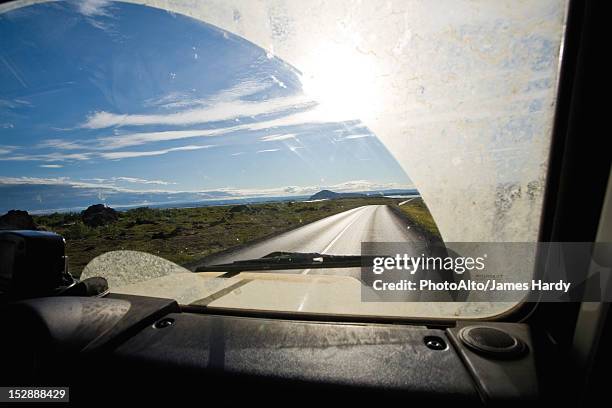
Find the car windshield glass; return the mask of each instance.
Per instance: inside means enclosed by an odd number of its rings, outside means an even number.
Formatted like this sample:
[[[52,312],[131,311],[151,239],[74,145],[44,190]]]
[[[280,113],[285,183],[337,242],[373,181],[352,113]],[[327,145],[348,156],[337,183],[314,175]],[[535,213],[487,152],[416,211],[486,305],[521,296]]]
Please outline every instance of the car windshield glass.
[[[419,255],[444,242],[536,242],[552,128],[566,9],[564,0],[427,2],[413,1],[330,2],[323,4],[293,1],[247,2],[125,2],[91,1],[17,1],[0,5],[0,228],[48,230],[66,237],[69,272],[77,278],[108,273],[112,291],[173,297],[181,302],[220,307],[319,313],[445,317],[495,315],[517,302],[466,305],[399,302],[363,302],[359,263],[368,250],[364,243],[414,243]],[[238,262],[257,263],[259,269],[226,275],[217,266]],[[136,266],[162,265],[159,273],[138,272]]]

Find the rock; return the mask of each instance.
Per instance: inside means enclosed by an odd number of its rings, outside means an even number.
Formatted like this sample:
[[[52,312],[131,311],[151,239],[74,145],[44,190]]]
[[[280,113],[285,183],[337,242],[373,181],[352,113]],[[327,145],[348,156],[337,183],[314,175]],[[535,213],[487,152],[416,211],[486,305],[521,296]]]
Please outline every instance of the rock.
[[[4,215],[0,217],[0,228],[5,230],[9,229],[22,230],[36,230],[37,227],[31,215],[27,211],[17,210],[10,210]]]
[[[240,204],[241,205],[236,205],[231,207],[229,210],[230,213],[237,213],[239,212],[254,213],[258,210],[248,205]]]
[[[117,221],[119,217],[119,215],[117,211],[113,209],[102,204],[97,204],[89,207],[81,213],[81,218],[84,224],[90,227],[96,227],[110,224]]]
[[[234,205],[236,206],[232,206],[229,210],[229,212],[233,213],[238,212],[244,212],[249,211],[249,207],[246,205]]]
[[[152,239],[167,239],[175,237],[184,232],[183,228],[179,226],[180,227],[177,227],[173,230],[168,233],[163,232],[163,231],[155,233],[154,232],[151,236]]]

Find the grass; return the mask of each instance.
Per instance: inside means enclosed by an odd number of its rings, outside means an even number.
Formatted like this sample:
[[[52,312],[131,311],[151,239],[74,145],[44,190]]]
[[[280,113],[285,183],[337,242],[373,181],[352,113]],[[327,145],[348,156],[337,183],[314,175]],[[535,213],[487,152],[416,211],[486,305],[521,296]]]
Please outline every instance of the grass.
[[[399,207],[403,214],[419,227],[435,237],[439,238],[441,241],[441,236],[437,226],[431,214],[422,198],[417,197],[404,204]]]
[[[157,255],[179,264],[185,265],[214,253],[293,229],[328,216],[361,206],[371,204],[397,205],[400,200],[380,197],[367,198],[347,198],[316,202],[286,202],[255,204],[246,206],[220,206],[174,209],[163,209],[139,208],[121,212],[119,220],[109,225],[93,228],[83,224],[78,213],[42,215],[33,217],[37,225],[47,230],[57,232],[66,238],[70,272],[78,278],[86,264],[96,256],[112,250],[137,250]],[[410,203],[401,207],[407,216],[424,225],[432,225],[437,230],[423,203],[421,208]]]

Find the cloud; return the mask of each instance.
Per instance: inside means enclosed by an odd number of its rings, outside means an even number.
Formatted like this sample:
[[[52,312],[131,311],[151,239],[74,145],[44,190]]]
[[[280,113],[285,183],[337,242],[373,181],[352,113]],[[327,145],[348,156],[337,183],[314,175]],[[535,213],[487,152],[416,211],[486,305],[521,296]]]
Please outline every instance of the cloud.
[[[295,139],[296,134],[273,134],[275,135],[270,135],[259,138],[259,141],[266,142],[275,141],[279,141],[291,139]]]
[[[196,145],[189,145],[185,146],[152,151],[121,151],[115,152],[101,153],[100,156],[106,159],[113,160],[129,158],[140,157],[154,156],[163,155],[171,152],[180,151],[188,151],[204,149],[209,148],[214,146],[212,145],[206,145],[202,146]]]
[[[154,107],[166,109],[173,109],[190,107],[196,105],[201,105],[205,103],[205,101],[201,99],[197,98],[193,98],[191,94],[183,92],[173,92],[154,98],[150,98],[144,101],[144,107]]]
[[[272,188],[240,188],[230,187],[219,189],[219,190],[230,194],[236,197],[280,196],[292,195],[299,196],[311,195],[321,190],[326,189],[338,192],[358,192],[377,191],[395,189],[410,189],[415,187],[412,185],[405,185],[397,183],[384,183],[368,180],[352,180],[344,182],[329,185],[327,184],[300,186],[284,186]]]
[[[74,153],[68,154],[53,152],[54,153],[42,154],[20,154],[12,156],[0,156],[0,161],[61,161],[80,161],[87,160],[91,159],[92,155],[91,153]]]
[[[0,176],[0,184],[6,184],[10,185],[15,184],[46,184],[50,185],[59,184],[67,184],[69,179],[65,177],[57,178],[48,178],[26,177],[8,177]]]
[[[35,151],[9,156],[1,156],[12,152],[5,148],[0,149],[0,160],[5,161],[33,160],[58,162],[90,160],[96,158],[111,160],[163,155],[171,152],[201,149],[206,147],[193,145],[171,148],[152,148],[148,150],[125,151],[121,149],[137,146],[184,139],[221,136],[245,132],[252,132],[277,130],[272,134],[258,138],[262,143],[295,139],[297,134],[289,133],[277,133],[282,128],[296,126],[338,122],[337,117],[330,121],[324,110],[301,94],[262,101],[247,101],[240,99],[252,96],[273,86],[269,78],[262,83],[259,79],[243,81],[234,86],[220,91],[202,100],[190,98],[186,93],[174,92],[144,101],[146,106],[169,107],[197,106],[179,112],[141,115],[117,114],[102,111],[90,115],[82,127],[92,129],[103,129],[111,127],[153,125],[169,125],[184,126],[197,123],[212,126],[208,129],[180,129],[157,131],[118,133],[85,140],[51,139],[43,141],[34,147],[38,149],[52,149],[57,151],[39,153]],[[231,124],[223,127],[213,127],[215,122],[234,119]],[[257,115],[276,114],[273,119],[256,120]],[[346,136],[345,139],[366,137],[366,134]],[[251,123],[242,123],[240,119],[245,116],[250,118]],[[257,153],[277,151],[279,149],[264,149]],[[300,147],[292,147],[291,151],[295,151]]]
[[[145,184],[166,185],[176,184],[176,183],[164,181],[162,180],[149,180],[140,178],[132,177],[126,177],[120,176],[122,177],[113,177],[112,180],[122,181],[130,183]]]
[[[70,141],[62,139],[49,139],[43,141],[36,146],[42,148],[54,148],[64,150],[78,150],[83,149],[87,147],[77,141]]]
[[[14,151],[16,147],[12,146],[0,146],[0,155],[8,154]]]
[[[114,186],[110,185],[97,184],[71,180],[69,177],[39,178],[41,177],[8,177],[0,176],[0,185],[68,185],[73,187],[86,188],[114,188]]]
[[[266,149],[257,151],[256,153],[260,153],[275,152],[281,150],[277,148],[278,149]]]
[[[224,129],[196,130],[168,131],[154,132],[132,133],[121,135],[100,137],[96,141],[97,145],[96,149],[107,150],[140,145],[154,142],[178,140],[180,139],[198,137],[208,137],[229,132],[232,128]]]
[[[117,181],[122,182],[142,184],[170,185],[177,183],[171,182],[160,180],[152,180],[135,177],[117,176],[119,177],[101,178],[94,178],[80,179],[83,181],[92,181],[98,183],[112,183]]]
[[[146,190],[138,190],[123,188],[113,183],[121,177],[117,177],[108,179],[104,178],[92,178],[88,179],[74,180],[69,177],[55,177],[51,178],[31,177],[8,177],[0,176],[0,185],[59,185],[82,189],[93,189],[97,191],[103,189],[106,191],[111,191],[131,193],[153,192],[158,193],[171,193],[175,191],[154,189]],[[156,184],[160,183],[175,184],[167,182],[154,180],[149,180],[139,179],[146,182],[142,184]],[[136,177],[134,180],[138,180]]]
[[[39,165],[39,167],[44,168],[60,168],[64,167],[63,165],[55,164],[42,164],[44,165]]]
[[[145,100],[144,107],[156,107],[166,109],[182,108],[196,106],[207,106],[222,102],[229,102],[238,100],[245,97],[249,97],[259,92],[265,91],[272,85],[256,78],[252,80],[244,80],[229,88],[223,89],[204,98],[194,98],[191,93],[174,91],[166,94]],[[275,79],[272,75],[270,78],[274,81]]]
[[[258,102],[235,101],[231,102],[220,102],[214,105],[167,114],[116,114],[104,111],[95,112],[87,118],[85,123],[80,126],[84,128],[95,129],[114,127],[160,125],[182,126],[223,121],[244,117],[251,117],[283,112],[292,109],[298,109],[311,105],[310,101],[301,96],[284,97]]]
[[[0,99],[0,108],[7,109],[14,109],[22,107],[32,107],[31,103],[25,100],[19,99]]]
[[[271,84],[263,78],[254,77],[250,79],[243,80],[228,88],[222,90],[206,98],[208,103],[225,102],[229,102],[252,96],[260,92],[270,89]]]
[[[293,95],[264,100],[244,100],[285,84],[273,75],[261,74],[264,76],[243,80],[235,85],[202,98],[195,98],[188,92],[171,92],[144,101],[144,107],[175,108],[179,111],[147,114],[128,114],[100,111],[90,114],[79,127],[89,129],[104,129],[128,126],[149,126],[158,125],[173,126],[208,125],[208,129],[178,129],[160,131],[130,132],[100,136],[93,139],[81,140],[51,139],[40,142],[35,148],[57,150],[51,153],[40,153],[32,152],[0,158],[4,160],[78,161],[99,158],[111,160],[160,155],[175,151],[199,149],[203,147],[186,146],[175,148],[160,148],[129,152],[116,150],[153,143],[195,138],[223,136],[243,132],[251,132],[303,125],[339,122],[337,117],[332,118],[313,101],[301,93],[299,89]],[[109,2],[92,0],[76,4],[85,16],[107,16]],[[260,138],[261,143],[294,139],[296,135],[292,133],[276,133]],[[22,105],[26,102],[4,101],[12,106]],[[230,125],[218,126],[219,122],[230,121]],[[3,149],[0,154],[11,153]],[[259,152],[277,151],[270,149]],[[248,118],[245,124],[242,118]]]
[[[283,112],[284,111],[312,106],[313,102],[301,94],[258,101],[250,101],[241,99],[255,94],[269,88],[269,84],[260,83],[255,80],[243,81],[234,86],[207,97],[205,101],[189,100],[185,106],[201,104],[203,106],[174,113],[148,114],[119,114],[103,111],[99,111],[89,115],[81,127],[92,129],[99,129],[112,127],[158,125],[177,125],[182,126],[236,119],[243,117],[252,117]],[[149,100],[144,103],[162,106],[166,104],[180,103],[182,94],[175,94],[164,95],[156,100]]]
[[[78,0],[71,2],[76,5],[80,13],[88,17],[103,16],[110,16],[109,12],[107,8],[111,5],[111,0]]]
[[[358,134],[350,135],[346,136],[339,140],[354,139],[358,139],[362,138],[375,137],[373,134],[369,133],[367,134]]]

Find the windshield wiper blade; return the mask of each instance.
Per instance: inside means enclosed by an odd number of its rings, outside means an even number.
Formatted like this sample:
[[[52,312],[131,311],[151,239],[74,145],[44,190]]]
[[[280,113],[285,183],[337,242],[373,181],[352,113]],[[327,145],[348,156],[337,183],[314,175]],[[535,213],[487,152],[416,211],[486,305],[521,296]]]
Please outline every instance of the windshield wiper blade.
[[[356,255],[329,255],[317,253],[281,252],[273,252],[261,258],[235,261],[231,263],[206,266],[201,266],[195,269],[196,272],[229,272],[256,271],[299,269],[345,268],[356,267],[371,264],[371,257],[367,257]]]

